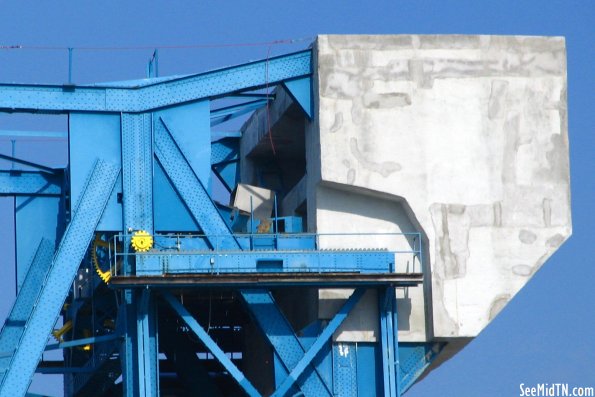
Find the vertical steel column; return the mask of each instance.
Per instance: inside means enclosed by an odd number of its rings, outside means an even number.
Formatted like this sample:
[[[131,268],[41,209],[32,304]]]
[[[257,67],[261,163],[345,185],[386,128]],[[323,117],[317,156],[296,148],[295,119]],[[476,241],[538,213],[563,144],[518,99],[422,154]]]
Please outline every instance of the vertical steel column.
[[[138,293],[138,297],[136,306],[137,312],[136,320],[137,332],[137,352],[138,374],[145,379],[140,379],[139,386],[139,396],[158,396],[158,370],[156,348],[156,317],[154,299],[149,289],[144,289]]]
[[[125,113],[121,115],[122,147],[124,232],[144,230],[153,235],[153,202],[152,179],[153,171],[152,118],[151,114],[129,114]],[[124,391],[125,396],[158,396],[158,349],[155,334],[150,332],[150,324],[155,322],[155,311],[148,309],[151,305],[149,291],[143,291],[138,297],[130,290],[124,290],[125,312],[120,318],[125,319],[125,336],[123,344],[122,364]],[[124,265],[125,271],[129,274],[134,272],[133,264],[129,257],[125,256]]]
[[[398,381],[398,356],[397,321],[397,317],[395,299],[395,288],[391,286],[379,291],[380,336],[381,356],[383,374],[384,392],[384,397],[400,397]]]

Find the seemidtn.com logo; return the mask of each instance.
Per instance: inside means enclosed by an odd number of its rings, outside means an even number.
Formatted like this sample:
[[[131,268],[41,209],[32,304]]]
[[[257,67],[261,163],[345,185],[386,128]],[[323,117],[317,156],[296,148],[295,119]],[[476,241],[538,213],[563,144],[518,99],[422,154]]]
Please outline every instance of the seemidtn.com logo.
[[[580,397],[595,396],[595,387],[571,387],[566,383],[542,383],[531,386],[522,383],[519,385],[520,391],[520,396],[523,397],[527,396],[536,397],[573,397],[578,396]]]

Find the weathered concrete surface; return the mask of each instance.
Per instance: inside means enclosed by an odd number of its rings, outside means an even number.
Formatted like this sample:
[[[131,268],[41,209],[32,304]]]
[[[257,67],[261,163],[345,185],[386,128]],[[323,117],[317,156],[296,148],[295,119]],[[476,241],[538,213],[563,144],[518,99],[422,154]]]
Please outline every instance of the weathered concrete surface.
[[[372,232],[422,230],[426,235],[429,262],[423,264],[429,272],[424,292],[421,288],[400,292],[399,320],[406,318],[408,329],[400,329],[400,340],[422,340],[433,337],[476,337],[571,233],[566,105],[566,63],[564,39],[556,37],[451,36],[391,36],[319,36],[315,47],[315,119],[306,125],[307,202],[309,229],[321,232],[353,231]]]

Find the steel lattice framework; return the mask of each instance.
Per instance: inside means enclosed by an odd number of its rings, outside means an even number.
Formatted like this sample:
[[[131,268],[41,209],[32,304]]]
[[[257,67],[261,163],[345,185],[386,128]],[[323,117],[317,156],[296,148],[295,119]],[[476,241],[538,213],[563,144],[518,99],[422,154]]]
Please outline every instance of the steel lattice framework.
[[[174,383],[191,392],[212,395],[286,396],[301,393],[305,396],[400,395],[421,373],[441,346],[397,346],[395,287],[421,284],[422,275],[394,273],[394,253],[383,250],[346,251],[318,249],[317,236],[297,233],[284,235],[277,229],[270,235],[236,234],[229,212],[213,201],[209,180],[212,171],[231,192],[238,182],[239,134],[211,140],[211,127],[270,104],[273,96],[254,92],[265,87],[279,85],[286,89],[307,119],[315,116],[312,98],[312,53],[308,50],[200,74],[103,85],[74,86],[0,84],[0,111],[69,114],[70,165],[65,169],[53,169],[9,156],[1,157],[29,167],[26,171],[0,170],[0,195],[15,196],[37,206],[48,214],[39,232],[21,225],[31,224],[32,213],[17,210],[17,249],[32,260],[18,263],[21,285],[14,306],[0,334],[0,397],[24,396],[35,372],[64,374],[66,395],[95,395],[158,396],[162,388],[171,387],[162,372],[174,373]],[[297,331],[276,301],[277,292],[296,287],[355,288],[331,320]],[[332,336],[369,289],[377,293],[380,335],[377,342],[360,348],[360,357],[348,353]],[[245,373],[248,359],[271,354],[272,389],[265,390]],[[238,341],[232,336],[251,327],[259,330],[264,346],[256,353],[251,353],[250,341]],[[64,349],[64,362],[55,367],[39,364],[44,350]],[[153,248],[141,253],[131,243],[137,231],[145,231]],[[243,102],[211,109],[210,102],[223,98],[244,98]],[[47,339],[61,315],[65,326],[55,332],[60,343],[47,346]],[[219,312],[233,313],[211,327],[211,305]],[[209,296],[208,323],[201,313],[204,297]],[[212,291],[219,291],[221,298],[212,303]],[[107,286],[94,271],[92,266],[108,280]],[[399,366],[399,356],[407,359],[407,367]],[[420,246],[412,254],[422,255]]]

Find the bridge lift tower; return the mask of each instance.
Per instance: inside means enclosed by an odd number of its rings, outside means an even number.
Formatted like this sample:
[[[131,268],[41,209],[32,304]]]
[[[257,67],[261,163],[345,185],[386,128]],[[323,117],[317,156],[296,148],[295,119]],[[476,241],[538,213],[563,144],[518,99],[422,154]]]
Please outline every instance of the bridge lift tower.
[[[22,166],[0,172],[0,195],[15,196],[18,294],[0,335],[0,397],[25,396],[35,373],[64,374],[64,394],[68,396],[262,396],[398,396],[416,380],[434,354],[427,344],[398,344],[395,288],[422,284],[422,272],[396,272],[395,258],[406,255],[419,262],[423,251],[420,233],[411,233],[412,249],[404,253],[381,249],[327,249],[329,238],[347,239],[355,236],[321,235],[304,232],[305,219],[298,213],[279,216],[276,199],[283,199],[284,191],[239,184],[240,133],[215,133],[212,127],[243,114],[270,106],[277,93],[289,97],[307,123],[315,111],[312,99],[312,52],[308,50],[200,74],[93,85],[50,85],[0,84],[0,112],[67,114],[69,163],[65,169],[54,169],[12,156],[1,157]],[[372,342],[344,343],[333,336],[360,302],[372,299],[377,310],[371,312],[379,333]],[[339,289],[351,290],[348,299],[338,300],[331,316],[307,323],[301,310],[308,310],[302,298],[313,291]],[[222,204],[214,199],[224,188],[234,195],[237,206]],[[44,351],[62,349],[63,361],[42,360]],[[59,342],[47,344],[51,334]]]

